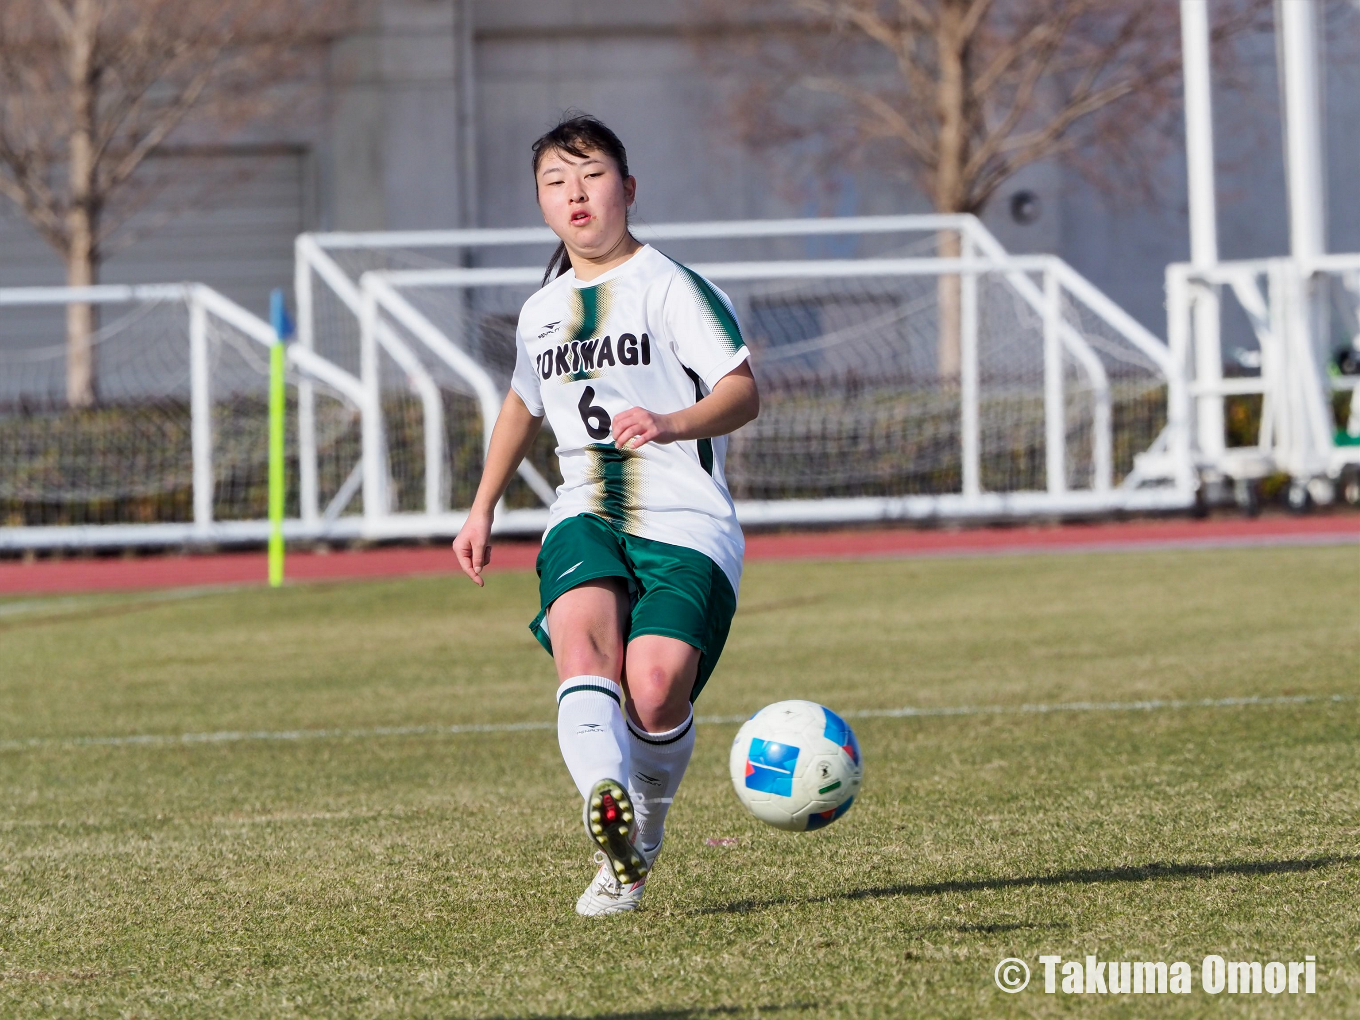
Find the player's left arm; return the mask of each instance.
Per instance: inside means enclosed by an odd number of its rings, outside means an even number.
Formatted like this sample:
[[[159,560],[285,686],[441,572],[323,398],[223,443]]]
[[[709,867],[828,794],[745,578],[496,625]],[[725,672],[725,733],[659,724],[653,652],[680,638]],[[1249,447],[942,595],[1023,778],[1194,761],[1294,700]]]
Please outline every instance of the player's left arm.
[[[748,362],[744,361],[714,384],[712,391],[690,407],[666,415],[635,406],[613,417],[612,431],[616,447],[635,449],[649,442],[670,443],[678,441],[711,438],[731,433],[757,417],[760,405],[758,389]]]

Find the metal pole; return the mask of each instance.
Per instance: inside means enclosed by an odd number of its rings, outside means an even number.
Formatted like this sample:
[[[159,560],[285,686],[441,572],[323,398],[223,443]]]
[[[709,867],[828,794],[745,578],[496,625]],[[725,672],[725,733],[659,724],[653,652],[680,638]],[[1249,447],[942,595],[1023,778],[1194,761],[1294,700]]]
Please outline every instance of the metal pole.
[[[1191,448],[1190,398],[1188,391],[1189,360],[1190,300],[1186,266],[1171,265],[1166,270],[1166,289],[1168,305],[1168,349],[1171,362],[1167,370],[1167,412],[1168,450],[1172,457],[1176,488],[1188,494],[1194,491],[1196,479]]]
[[[961,275],[960,370],[962,468],[962,492],[966,499],[980,494],[979,362],[978,341],[978,275],[974,272],[967,272]],[[974,256],[974,246],[969,231],[963,230],[961,256],[967,261]]]
[[[1323,140],[1321,133],[1321,92],[1318,74],[1318,44],[1317,3],[1277,0],[1276,6],[1290,218],[1290,246],[1295,280],[1287,287],[1285,344],[1290,396],[1287,408],[1296,454],[1291,472],[1297,480],[1325,473],[1332,454],[1333,438],[1330,422],[1330,383],[1323,369],[1327,359],[1328,311],[1325,292],[1314,275],[1314,262],[1326,252]]]
[[[1276,18],[1280,39],[1281,73],[1283,93],[1287,180],[1289,198],[1291,255],[1304,264],[1325,253],[1325,198],[1320,117],[1321,95],[1318,77],[1316,3],[1289,0],[1276,3]]]
[[[383,440],[379,353],[377,340],[378,312],[376,296],[366,291],[361,297],[360,318],[360,378],[365,396],[365,405],[361,418],[363,480],[362,484],[363,514],[366,521],[373,522],[389,513],[386,480],[386,460],[383,449]]]
[[[298,381],[298,445],[300,500],[300,516],[305,523],[313,524],[319,519],[318,469],[315,424],[315,390],[312,380],[303,374]],[[314,293],[311,267],[304,245],[295,245],[295,296],[298,317],[296,342],[307,351],[315,350],[315,326]]]
[[[190,375],[193,514],[196,527],[206,529],[211,526],[213,519],[214,482],[212,439],[212,414],[207,326],[207,310],[195,292],[190,298]]]
[[[1056,274],[1050,269],[1045,269],[1043,283],[1044,304],[1043,317],[1044,359],[1044,401],[1047,491],[1058,496],[1066,491],[1064,376],[1061,339],[1059,331],[1061,318],[1060,290]]]
[[[1205,0],[1181,0],[1181,13],[1191,265],[1198,270],[1210,269],[1218,262],[1211,80],[1209,5]],[[1215,286],[1200,286],[1191,290],[1196,381],[1211,392],[1197,398],[1197,441],[1201,454],[1211,462],[1219,461],[1226,446],[1223,396],[1215,392],[1222,379],[1219,294]]]

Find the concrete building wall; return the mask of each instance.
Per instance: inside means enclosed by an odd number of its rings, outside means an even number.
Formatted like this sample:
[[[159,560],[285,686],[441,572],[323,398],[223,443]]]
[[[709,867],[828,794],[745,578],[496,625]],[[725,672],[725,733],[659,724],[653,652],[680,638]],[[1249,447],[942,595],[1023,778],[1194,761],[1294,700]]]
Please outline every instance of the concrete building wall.
[[[206,282],[261,314],[267,310],[269,289],[292,283],[292,238],[312,225],[313,157],[303,146],[244,146],[208,157],[212,174],[204,173],[205,156],[171,155],[152,160],[146,171],[178,182],[160,193],[111,237],[99,277],[105,283]],[[0,210],[0,286],[58,286],[65,283],[65,270],[57,253],[16,211]],[[0,343],[19,343],[10,322],[0,318]],[[51,341],[33,336],[34,343]]]
[[[371,26],[334,46],[329,82],[330,130],[323,143],[323,229],[357,230],[456,227],[466,220],[467,139],[464,76],[469,6],[456,0],[389,0],[377,9]]]

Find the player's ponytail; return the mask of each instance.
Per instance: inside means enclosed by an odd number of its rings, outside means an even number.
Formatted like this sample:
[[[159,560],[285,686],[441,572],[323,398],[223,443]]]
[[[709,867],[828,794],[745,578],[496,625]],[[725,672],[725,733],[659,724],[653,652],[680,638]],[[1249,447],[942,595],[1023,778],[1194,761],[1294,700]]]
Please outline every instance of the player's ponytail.
[[[585,158],[590,150],[602,152],[615,162],[621,177],[627,178],[629,174],[626,151],[618,136],[597,118],[576,110],[565,111],[558,124],[535,141],[532,146],[532,166],[536,188],[538,169],[543,156],[549,151],[560,150],[578,158]],[[545,285],[571,268],[570,258],[564,243],[560,241],[545,269],[543,280]]]

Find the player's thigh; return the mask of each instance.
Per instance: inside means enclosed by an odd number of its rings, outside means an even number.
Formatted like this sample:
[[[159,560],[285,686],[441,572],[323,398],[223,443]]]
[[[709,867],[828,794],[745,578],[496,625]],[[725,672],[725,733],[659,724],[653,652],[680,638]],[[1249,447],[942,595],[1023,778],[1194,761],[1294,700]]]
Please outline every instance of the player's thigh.
[[[657,657],[650,672],[653,677],[666,676],[667,680],[636,688],[639,705],[648,700],[664,705],[667,718],[677,711],[682,722],[686,708],[677,701],[682,690],[687,701],[693,702],[713,671],[724,645],[737,601],[730,583],[715,562],[696,550],[633,537],[626,539],[630,565],[643,591],[632,611],[628,671],[630,681],[635,674],[631,646],[645,637],[670,638],[673,644],[657,646],[671,649],[670,661]],[[673,659],[683,653],[684,671],[676,669]]]
[[[697,676],[701,655],[701,649],[677,638],[655,634],[642,634],[630,640],[627,647],[626,672],[629,709],[636,723],[649,732],[658,732],[674,728],[685,720],[689,712],[690,696]]]
[[[630,605],[626,583],[621,578],[605,577],[584,582],[559,595],[547,610],[554,660],[560,680],[583,675],[603,676],[616,682],[621,679],[624,665],[625,641]]]

